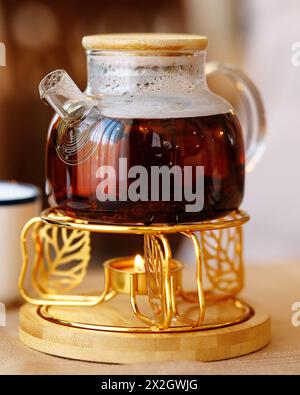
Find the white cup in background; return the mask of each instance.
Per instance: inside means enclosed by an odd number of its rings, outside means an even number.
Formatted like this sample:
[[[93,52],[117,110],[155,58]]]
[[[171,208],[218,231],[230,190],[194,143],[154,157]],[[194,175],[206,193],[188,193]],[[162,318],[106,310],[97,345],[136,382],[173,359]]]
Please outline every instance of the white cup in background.
[[[19,299],[18,283],[18,279],[20,272],[22,261],[20,239],[21,231],[25,223],[31,218],[40,214],[41,204],[39,189],[33,185],[11,181],[0,181],[0,302],[7,304],[14,302]]]

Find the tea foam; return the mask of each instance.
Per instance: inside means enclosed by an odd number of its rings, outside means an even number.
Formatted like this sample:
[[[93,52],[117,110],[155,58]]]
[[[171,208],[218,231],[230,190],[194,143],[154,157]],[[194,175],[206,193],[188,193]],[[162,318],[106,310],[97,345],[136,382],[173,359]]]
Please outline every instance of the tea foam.
[[[119,118],[174,118],[212,115],[230,112],[231,107],[226,101],[210,92],[206,84],[203,67],[204,53],[196,56],[182,56],[178,57],[168,56],[123,56],[115,55],[107,56],[101,55],[91,56],[89,60],[89,82],[86,93],[93,97],[100,97],[104,116]]]

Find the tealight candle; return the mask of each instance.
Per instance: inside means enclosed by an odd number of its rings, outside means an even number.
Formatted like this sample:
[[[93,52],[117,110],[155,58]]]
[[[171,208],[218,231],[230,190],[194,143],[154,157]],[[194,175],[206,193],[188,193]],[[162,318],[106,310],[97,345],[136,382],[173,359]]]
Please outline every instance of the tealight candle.
[[[109,279],[111,288],[117,292],[122,293],[130,294],[131,290],[132,276],[136,276],[137,293],[140,295],[146,295],[148,291],[144,260],[142,256],[138,254],[134,257],[124,257],[111,259],[104,262],[104,266],[109,273]],[[176,290],[181,284],[181,274],[183,266],[179,261],[171,260],[171,275],[174,278],[173,283]]]

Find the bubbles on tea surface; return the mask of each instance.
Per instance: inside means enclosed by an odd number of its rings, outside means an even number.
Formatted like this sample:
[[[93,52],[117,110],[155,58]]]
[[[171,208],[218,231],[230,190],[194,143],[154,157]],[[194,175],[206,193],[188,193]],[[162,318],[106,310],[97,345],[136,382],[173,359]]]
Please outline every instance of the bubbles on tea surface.
[[[111,56],[89,55],[89,83],[86,94],[93,96],[100,96],[103,104],[103,112],[105,116],[116,118],[173,118],[201,116],[226,113],[232,108],[225,100],[214,95],[206,86],[204,72],[201,68],[201,63],[199,57],[149,56],[130,56],[126,57],[116,54]]]
[[[200,65],[195,61],[190,64],[191,60],[183,59],[165,56],[159,58],[155,56],[125,58],[121,56],[116,55],[112,56],[89,56],[89,84],[87,92],[92,95],[102,94],[113,95],[149,94],[154,95],[163,90],[168,92],[168,95],[177,94],[178,90],[185,93],[190,93],[195,90],[201,81]]]

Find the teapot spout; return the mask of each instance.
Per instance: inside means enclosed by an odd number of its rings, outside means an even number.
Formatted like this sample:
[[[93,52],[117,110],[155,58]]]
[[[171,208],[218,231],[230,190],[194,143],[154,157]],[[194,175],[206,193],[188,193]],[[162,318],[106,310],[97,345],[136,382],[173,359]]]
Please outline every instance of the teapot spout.
[[[49,104],[60,117],[68,124],[73,124],[81,120],[86,117],[87,113],[91,110],[94,105],[94,103],[83,94],[65,70],[60,69],[51,72],[43,78],[39,85],[39,91],[41,99]]]

